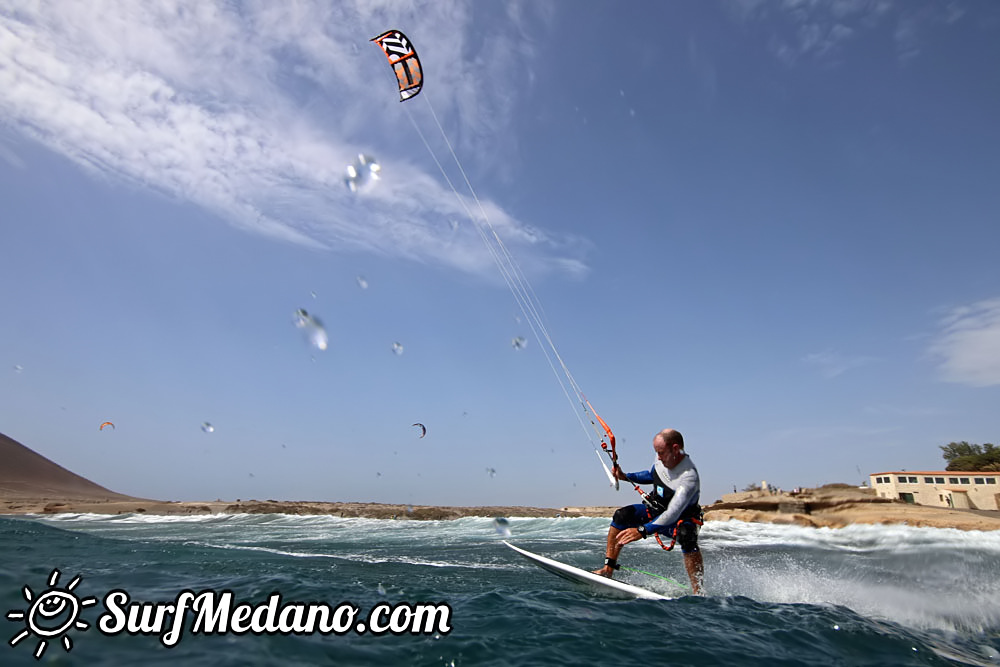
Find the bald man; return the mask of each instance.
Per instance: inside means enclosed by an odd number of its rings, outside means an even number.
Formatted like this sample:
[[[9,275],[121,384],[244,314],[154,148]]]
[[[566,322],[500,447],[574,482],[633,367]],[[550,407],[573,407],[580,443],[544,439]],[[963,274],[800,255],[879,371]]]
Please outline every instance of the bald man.
[[[653,447],[657,457],[649,470],[626,474],[617,465],[613,472],[618,479],[640,485],[653,484],[652,492],[645,496],[642,503],[623,507],[615,512],[608,532],[605,565],[594,573],[610,578],[618,567],[617,558],[624,545],[654,534],[660,534],[680,544],[693,593],[700,594],[703,580],[703,561],[697,542],[698,528],[701,524],[700,483],[698,472],[690,458],[685,452],[683,436],[675,429],[665,429],[654,436]]]

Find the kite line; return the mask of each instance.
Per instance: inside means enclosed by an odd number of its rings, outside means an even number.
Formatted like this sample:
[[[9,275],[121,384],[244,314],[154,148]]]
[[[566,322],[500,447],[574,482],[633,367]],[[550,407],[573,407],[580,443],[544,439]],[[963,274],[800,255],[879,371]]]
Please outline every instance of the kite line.
[[[586,436],[590,442],[611,484],[618,490],[620,483],[602,457],[602,451],[611,459],[613,469],[618,466],[615,437],[610,427],[597,413],[585,396],[558,350],[546,326],[538,299],[526,276],[495,229],[444,129],[427,95],[422,95],[424,101],[478,211],[478,216],[469,207],[467,200],[458,190],[410,111],[408,105],[402,106],[415,130],[463,210],[482,239],[530,328]],[[407,37],[399,30],[389,30],[371,39],[381,47],[396,75],[401,103],[410,100],[422,91],[424,78],[421,65],[415,49]],[[600,451],[586,425],[585,420],[589,422],[600,443]]]

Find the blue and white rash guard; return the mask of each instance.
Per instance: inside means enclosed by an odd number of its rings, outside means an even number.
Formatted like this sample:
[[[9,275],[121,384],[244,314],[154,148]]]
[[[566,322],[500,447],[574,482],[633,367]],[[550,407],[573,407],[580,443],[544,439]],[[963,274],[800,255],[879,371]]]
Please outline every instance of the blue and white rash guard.
[[[680,520],[687,510],[692,510],[698,506],[700,495],[700,481],[698,472],[690,457],[686,454],[684,459],[672,469],[667,468],[658,458],[650,470],[627,474],[627,479],[635,484],[652,484],[653,488],[645,502],[652,515],[657,515],[645,526],[648,532],[660,532],[671,529]]]

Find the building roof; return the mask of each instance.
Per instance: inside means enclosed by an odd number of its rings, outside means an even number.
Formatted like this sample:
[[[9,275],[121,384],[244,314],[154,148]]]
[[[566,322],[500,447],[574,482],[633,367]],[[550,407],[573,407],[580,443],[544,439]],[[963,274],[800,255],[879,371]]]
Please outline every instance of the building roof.
[[[951,476],[959,475],[962,476],[1000,476],[1000,472],[992,471],[903,471],[892,471],[872,473],[868,476],[883,475],[922,475]]]

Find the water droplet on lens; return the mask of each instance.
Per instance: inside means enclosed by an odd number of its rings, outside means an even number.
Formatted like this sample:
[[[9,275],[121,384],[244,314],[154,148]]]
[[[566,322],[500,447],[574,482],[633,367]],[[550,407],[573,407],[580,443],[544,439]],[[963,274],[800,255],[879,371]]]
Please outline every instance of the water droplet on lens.
[[[392,345],[392,349],[393,353],[399,356],[403,354],[404,349],[402,344],[398,342],[394,342]]]
[[[202,422],[201,429],[203,432],[210,433],[214,432],[215,428],[211,423],[207,422]]]
[[[353,163],[347,166],[346,171],[345,184],[351,192],[357,192],[366,190],[371,188],[374,183],[379,179],[380,167],[375,158],[360,153]]]
[[[513,348],[516,350],[521,350],[525,348],[527,344],[527,340],[522,336],[518,336],[513,338],[511,343]]]
[[[301,330],[307,341],[310,345],[320,350],[326,350],[328,346],[328,338],[327,333],[321,321],[316,317],[312,316],[304,309],[298,309],[293,316],[293,320],[297,328]]]
[[[494,530],[500,535],[504,537],[510,537],[511,535],[509,520],[503,517],[498,517],[493,520]]]
[[[361,289],[367,289],[368,287],[368,283],[366,279],[362,276],[358,275],[360,276],[357,276],[356,280],[358,284]]]

